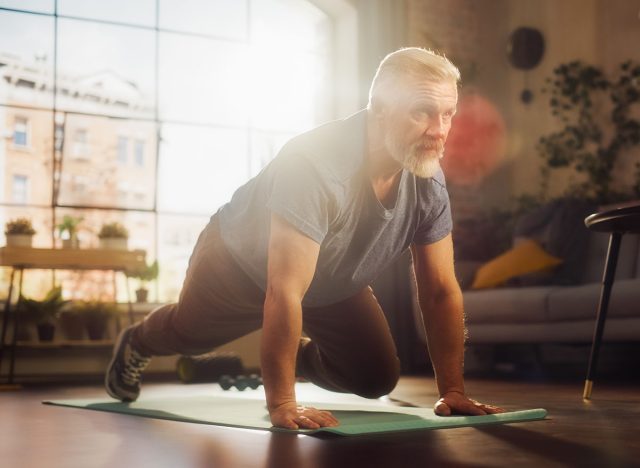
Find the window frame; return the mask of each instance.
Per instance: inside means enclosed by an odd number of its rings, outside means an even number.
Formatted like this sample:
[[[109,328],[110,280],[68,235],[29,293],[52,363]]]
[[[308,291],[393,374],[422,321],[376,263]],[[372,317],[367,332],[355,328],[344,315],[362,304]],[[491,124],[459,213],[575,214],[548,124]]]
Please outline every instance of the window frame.
[[[47,147],[51,150],[53,194],[50,205],[34,205],[29,203],[32,182],[28,176],[25,181],[25,205],[35,208],[46,208],[52,211],[52,219],[56,219],[58,213],[69,209],[78,210],[104,210],[108,212],[151,214],[155,225],[155,236],[149,248],[158,257],[159,225],[159,216],[182,216],[196,219],[205,215],[201,212],[175,212],[158,209],[160,147],[160,131],[163,124],[202,126],[199,122],[172,121],[168,119],[161,119],[159,114],[158,85],[155,86],[154,115],[150,117],[134,116],[123,117],[127,120],[155,123],[156,133],[155,145],[144,139],[140,149],[136,135],[127,135],[126,165],[142,169],[155,159],[155,191],[152,208],[132,208],[115,200],[110,206],[85,205],[75,202],[67,204],[60,203],[57,195],[60,190],[60,184],[72,184],[64,179],[63,169],[65,156],[86,161],[91,160],[92,138],[88,129],[82,129],[84,136],[79,143],[77,135],[78,128],[69,129],[67,115],[84,115],[91,117],[122,118],[122,116],[108,112],[86,112],[65,110],[58,105],[57,96],[72,96],[64,80],[60,79],[57,68],[58,44],[58,21],[71,19],[91,23],[102,23],[154,31],[156,52],[154,75],[157,81],[159,72],[158,65],[158,46],[160,34],[164,32],[188,35],[216,40],[235,40],[196,33],[186,33],[158,28],[157,10],[155,26],[136,25],[125,22],[100,20],[93,18],[81,18],[58,13],[57,0],[53,0],[55,6],[52,12],[0,7],[0,13],[8,12],[54,18],[54,28],[53,77],[51,81],[53,98],[50,104],[34,103],[24,105],[1,101],[0,107],[51,112],[53,118],[51,124],[52,140]],[[344,100],[336,97],[336,79],[341,73],[336,72],[343,60],[337,60],[336,56],[346,50],[335,46],[335,29],[327,51],[327,63],[330,68],[328,91],[332,101],[330,118],[346,115],[358,108],[352,105],[347,113],[340,108]],[[352,17],[355,11],[349,0],[305,0],[311,5],[319,8],[333,25],[344,22],[338,16],[343,15],[346,7]],[[246,155],[247,167],[247,177],[253,176],[251,167],[254,156],[250,149],[254,132],[263,130],[253,127],[250,121],[237,127],[247,130],[248,151]],[[32,123],[28,117],[24,117],[26,145],[14,144],[14,149],[31,150],[34,143]],[[250,15],[247,20],[248,36],[239,42],[251,43]],[[225,128],[225,125],[210,123],[203,126],[213,128]],[[248,6],[247,16],[251,14],[251,4],[257,0],[244,0]],[[141,197],[137,191],[130,192],[128,198]],[[0,206],[11,207],[14,203],[0,202]],[[117,149],[115,163],[119,164],[119,153]],[[84,182],[85,190],[94,188]],[[52,240],[55,227],[50,225]],[[355,74],[352,78],[353,84],[358,81]],[[36,83],[37,91],[41,91],[40,84]],[[156,0],[156,10],[161,1]],[[60,115],[66,116],[63,120],[59,120]],[[358,93],[349,93],[352,97]],[[40,129],[41,123],[37,122]]]
[[[11,199],[11,203],[18,205],[29,205],[30,191],[30,179],[28,175],[14,173],[12,176]],[[23,183],[22,190],[23,200],[16,199],[16,180],[22,179]]]
[[[32,149],[31,138],[31,123],[29,118],[22,115],[16,115],[14,118],[13,134],[12,139],[12,145],[13,149],[28,150]],[[19,121],[22,121],[24,126],[24,131],[19,133],[24,135],[24,144],[16,142],[16,136],[19,132],[18,133],[18,129]]]

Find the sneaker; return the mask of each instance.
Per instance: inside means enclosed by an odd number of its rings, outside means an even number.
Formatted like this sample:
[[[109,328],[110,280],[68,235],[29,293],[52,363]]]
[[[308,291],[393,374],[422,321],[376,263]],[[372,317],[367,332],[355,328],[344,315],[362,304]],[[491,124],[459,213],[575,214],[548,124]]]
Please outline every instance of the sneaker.
[[[150,361],[151,357],[143,355],[133,348],[131,344],[131,337],[135,326],[130,326],[122,331],[119,335],[115,344],[112,358],[108,367],[105,378],[105,387],[108,394],[112,397],[119,400],[127,402],[134,401],[138,398],[140,392],[141,372],[146,368]]]

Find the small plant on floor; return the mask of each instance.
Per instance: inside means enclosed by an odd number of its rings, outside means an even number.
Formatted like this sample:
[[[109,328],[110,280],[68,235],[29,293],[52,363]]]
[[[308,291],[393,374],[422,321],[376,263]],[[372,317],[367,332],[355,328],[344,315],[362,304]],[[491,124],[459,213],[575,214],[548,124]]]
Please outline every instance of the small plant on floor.
[[[35,322],[38,330],[38,334],[40,341],[52,341],[55,333],[56,322],[61,312],[69,301],[63,300],[61,287],[53,287],[47,294],[44,299],[40,301],[24,297],[20,297],[20,311],[17,313],[22,313],[24,319]]]
[[[105,338],[108,325],[112,317],[116,316],[118,312],[117,305],[113,303],[100,301],[79,301],[73,303],[73,309],[77,311],[83,318],[89,338],[93,340],[100,340]]]

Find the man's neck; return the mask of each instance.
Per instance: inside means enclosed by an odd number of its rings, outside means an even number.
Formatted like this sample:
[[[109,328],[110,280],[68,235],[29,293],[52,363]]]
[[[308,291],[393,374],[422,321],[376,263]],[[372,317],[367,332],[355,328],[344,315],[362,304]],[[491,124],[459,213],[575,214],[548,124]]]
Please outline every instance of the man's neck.
[[[402,170],[402,165],[391,156],[385,147],[383,137],[380,132],[373,117],[369,113],[367,124],[367,135],[366,156],[368,176],[374,184],[377,181],[382,183],[391,181],[399,178]]]
[[[367,128],[367,145],[366,150],[367,174],[376,197],[382,205],[389,209],[395,206],[399,185],[402,168],[401,164],[391,157],[384,144],[383,138],[376,126],[375,121],[369,116]]]

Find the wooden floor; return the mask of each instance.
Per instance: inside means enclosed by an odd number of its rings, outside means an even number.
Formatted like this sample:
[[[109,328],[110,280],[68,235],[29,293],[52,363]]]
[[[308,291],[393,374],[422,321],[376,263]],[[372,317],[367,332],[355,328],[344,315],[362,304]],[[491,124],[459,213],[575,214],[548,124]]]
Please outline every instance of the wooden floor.
[[[41,405],[40,400],[58,398],[105,397],[101,386],[38,386],[0,393],[0,467],[76,467],[81,468],[104,467],[264,467],[283,468],[314,467],[440,467],[521,466],[544,467],[564,466],[623,467],[640,466],[640,387],[638,383],[626,384],[596,383],[592,402],[586,403],[581,400],[582,386],[578,381],[568,383],[528,382],[492,379],[470,379],[467,384],[469,393],[477,399],[501,405],[510,410],[543,407],[550,411],[547,420],[509,425],[451,429],[350,438],[302,436],[139,418],[123,415]],[[434,379],[423,377],[404,377],[391,396],[421,405],[431,405],[435,397]],[[161,395],[187,391],[188,387],[175,383],[151,383],[144,386],[145,395]]]

